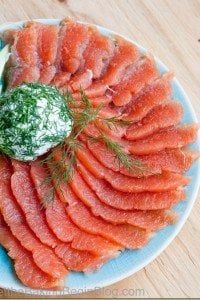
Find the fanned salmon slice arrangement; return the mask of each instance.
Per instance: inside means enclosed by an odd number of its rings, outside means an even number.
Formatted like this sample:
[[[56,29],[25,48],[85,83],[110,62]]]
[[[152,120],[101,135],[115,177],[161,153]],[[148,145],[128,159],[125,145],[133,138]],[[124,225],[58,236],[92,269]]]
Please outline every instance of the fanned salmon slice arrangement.
[[[178,217],[172,210],[174,205],[186,198],[185,186],[189,184],[190,179],[184,174],[199,156],[198,151],[188,149],[188,145],[197,139],[198,124],[181,124],[183,113],[183,106],[173,98],[171,83],[172,73],[160,74],[153,57],[141,53],[135,45],[119,37],[108,37],[101,34],[96,28],[66,19],[58,25],[46,25],[35,22],[28,22],[21,28],[4,32],[4,42],[10,44],[11,53],[7,66],[7,89],[13,88],[24,83],[38,82],[44,84],[55,86],[62,92],[70,92],[74,100],[69,106],[78,112],[85,110],[81,92],[88,98],[91,107],[98,109],[98,117],[90,122],[81,132],[78,138],[80,146],[75,150],[76,160],[72,177],[69,181],[63,180],[58,186],[57,179],[53,174],[54,170],[50,162],[43,164],[41,158],[27,164],[4,156],[0,156],[0,243],[6,250],[13,261],[16,274],[23,284],[31,288],[54,289],[62,289],[64,277],[71,271],[82,272],[93,272],[126,249],[138,249],[146,245],[156,231],[175,222]],[[56,149],[52,151],[52,160],[64,170],[70,164],[68,156],[63,160],[63,152]],[[112,149],[117,146],[118,150],[129,156],[135,164],[130,168],[123,164]],[[50,191],[54,191],[53,202],[46,204],[46,197],[51,197]]]

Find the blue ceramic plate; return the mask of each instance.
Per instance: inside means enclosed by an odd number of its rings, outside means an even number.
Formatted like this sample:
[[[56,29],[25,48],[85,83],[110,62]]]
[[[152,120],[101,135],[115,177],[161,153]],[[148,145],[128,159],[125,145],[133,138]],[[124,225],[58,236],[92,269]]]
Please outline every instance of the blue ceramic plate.
[[[143,268],[158,256],[173,240],[179,232],[186,221],[196,199],[200,182],[200,163],[196,162],[192,167],[187,174],[192,178],[190,185],[187,188],[187,199],[174,207],[174,209],[179,215],[179,220],[175,225],[166,227],[166,228],[157,232],[148,244],[148,245],[139,250],[131,251],[127,250],[121,254],[118,258],[114,259],[101,268],[98,272],[88,275],[73,272],[66,278],[64,290],[56,292],[48,291],[32,290],[25,287],[21,284],[15,275],[12,264],[4,249],[0,247],[0,274],[4,274],[0,278],[0,287],[30,294],[40,294],[57,295],[74,294],[107,286],[123,279],[133,274]],[[179,101],[184,107],[184,112],[183,122],[186,123],[197,122],[197,118],[195,114],[192,106],[187,96],[178,81],[175,78],[172,82],[173,90],[173,97]],[[18,28],[23,25],[23,21],[16,23],[7,23],[0,26],[0,32],[12,28]],[[109,36],[116,35],[116,33],[102,27],[98,27],[101,33]],[[167,71],[167,68],[160,60],[156,59],[157,64],[159,69],[162,73]],[[59,20],[51,19],[43,19],[38,21],[49,24],[58,24]],[[191,147],[195,149],[200,149],[199,141],[196,141]],[[146,52],[145,49],[138,45],[138,46],[142,52]]]

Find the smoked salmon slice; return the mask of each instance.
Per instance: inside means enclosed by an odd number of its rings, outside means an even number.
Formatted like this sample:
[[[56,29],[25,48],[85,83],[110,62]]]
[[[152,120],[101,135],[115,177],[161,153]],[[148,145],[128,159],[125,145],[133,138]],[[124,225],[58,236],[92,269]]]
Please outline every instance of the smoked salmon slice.
[[[52,203],[46,207],[46,215],[47,221],[50,227],[57,237],[64,242],[71,242],[72,247],[79,250],[83,250],[88,251],[94,254],[99,256],[114,257],[118,254],[118,250],[120,249],[119,245],[112,243],[101,237],[96,236],[88,234],[81,230],[72,222],[67,213],[65,208],[65,204],[58,198],[57,194],[54,195],[53,203]],[[31,174],[35,184],[40,199],[42,203],[47,194],[52,188],[51,183],[44,182],[49,174],[46,168],[38,162],[33,162],[31,165]],[[62,193],[59,193],[61,196],[62,198]]]
[[[41,62],[42,66],[44,65],[48,66],[53,65],[56,59],[57,52],[58,38],[59,27],[54,25],[42,25],[39,31],[38,44],[38,53],[40,60],[40,64]]]
[[[51,82],[51,84],[57,87],[58,88],[60,88],[63,87],[66,83],[67,85],[71,77],[71,73],[67,72],[60,71],[60,72],[56,74]]]
[[[29,171],[25,167],[23,170],[23,164],[20,171],[16,170],[13,174],[11,178],[11,185],[13,193],[19,205],[22,209],[25,215],[27,222],[38,238],[45,244],[53,248],[55,248],[57,244],[57,239],[56,239],[47,225],[44,209],[42,209],[41,205],[37,196],[36,191],[30,177]],[[13,160],[13,166],[16,164]]]
[[[61,281],[46,274],[36,265],[30,252],[23,248],[19,242],[12,234],[9,228],[5,223],[2,216],[0,214],[0,244],[2,244],[4,248],[8,251],[8,255],[14,260],[14,267],[17,275],[24,285],[30,288],[43,288],[41,289],[61,288]]]
[[[113,41],[109,38],[100,34],[99,31],[94,28],[91,28],[91,34],[89,42],[83,54],[84,64],[83,69],[85,70],[83,71],[90,70],[93,72],[93,78],[96,79],[100,77],[104,71],[105,68],[108,64],[113,55],[115,49],[115,45]]]
[[[127,126],[125,125],[114,124],[104,121],[106,120],[100,119],[98,119],[94,121],[94,122],[98,129],[100,129],[100,131],[105,133],[106,134],[112,137],[121,138],[125,135],[127,130]]]
[[[132,64],[137,60],[139,56],[139,52],[137,47],[130,43],[122,39],[119,38],[115,41],[117,42],[117,46],[114,54],[113,57],[110,62],[106,71],[106,72],[101,79],[101,81],[105,84],[109,86],[114,86],[119,83],[119,82],[124,75],[126,68]]]
[[[66,275],[67,271],[62,263],[51,249],[41,243],[36,237],[28,226],[24,217],[24,216],[16,202],[15,198],[13,196],[10,185],[10,180],[12,173],[9,164],[8,160],[1,156],[0,163],[0,175],[1,179],[0,184],[0,209],[5,221],[9,226],[11,230],[13,235],[19,240],[23,247],[32,252],[33,258],[38,267],[43,271],[53,277],[60,279]]]
[[[73,74],[74,73],[79,69],[82,59],[83,53],[89,41],[90,33],[90,31],[88,27],[81,24],[73,21],[69,19],[65,19],[67,20],[62,21],[62,28],[60,33],[61,37],[60,54],[60,59],[61,69],[68,72]]]
[[[105,257],[97,257],[86,251],[82,251],[76,250],[71,248],[71,246],[65,243],[63,243],[58,246],[55,250],[56,254],[60,257],[61,257],[65,264],[66,265],[70,266],[70,269],[78,272],[82,272],[83,271],[87,273],[96,271],[98,269],[105,263],[108,261],[108,258],[104,256]]]
[[[143,139],[136,141],[134,141],[130,142],[129,147],[128,145],[129,151],[133,154],[140,155],[144,155],[153,153],[164,150],[164,149],[181,148],[195,141],[197,137],[197,133],[199,128],[199,124],[188,124],[190,125],[185,125],[181,127],[173,127],[168,129],[162,130],[159,132],[153,134]]]
[[[56,73],[56,68],[54,65],[56,59],[57,51],[58,39],[58,35],[59,27],[54,25],[45,25],[40,27],[42,28],[39,30],[38,47],[38,53],[40,61],[40,75],[39,82],[44,84],[48,84],[51,82],[54,77]]]
[[[8,79],[8,86],[9,88],[13,87],[22,83],[33,82],[39,81],[40,74],[38,64],[38,55],[37,48],[38,36],[39,24],[32,22],[28,22],[25,27],[21,30],[15,32],[13,45],[11,47],[11,55],[9,61]]]
[[[9,82],[8,87],[9,88],[17,86],[23,83],[37,82],[39,79],[40,75],[40,71],[38,67],[36,66],[25,66],[23,67],[17,67],[19,68],[12,67],[7,71],[8,81]]]
[[[98,162],[89,150],[85,147],[81,147],[81,151],[77,150],[77,155],[80,160],[83,164],[91,173],[100,178],[104,178],[107,181],[117,190],[124,192],[129,192],[138,193],[146,191],[151,192],[158,192],[172,190],[188,184],[189,179],[180,174],[168,172],[163,172],[162,174],[147,176],[149,177],[141,177],[139,178],[129,177],[119,173],[114,172],[106,168]]]
[[[145,118],[138,122],[133,124],[128,128],[126,133],[125,135],[126,139],[130,140],[134,140],[146,137],[151,134],[161,129],[175,125],[177,125],[180,121],[183,115],[183,109],[181,105],[177,102],[170,102],[168,103],[159,105],[149,112]]]
[[[175,148],[177,149],[166,149],[162,151],[152,154],[148,155],[138,156],[148,167],[150,170],[154,170],[156,174],[157,173],[161,173],[163,171],[169,171],[177,173],[183,173],[189,169],[194,161],[198,158],[199,158],[200,153],[197,151],[193,151],[180,148]]]
[[[43,66],[41,70],[40,71],[40,75],[39,82],[43,84],[49,84],[52,80],[54,77],[56,73],[56,67],[52,65]]]
[[[128,224],[136,226],[150,230],[156,230],[168,224],[175,219],[169,216],[165,215],[162,211],[160,212],[144,211],[138,210],[126,211],[114,208],[105,204],[105,203],[101,202],[97,195],[95,187],[95,183],[99,183],[92,181],[92,177],[87,170],[80,165],[78,165],[79,168],[83,177],[82,178],[76,171],[70,184],[76,194],[92,211],[95,216],[100,216],[105,220],[113,224]],[[123,197],[121,197],[121,202],[123,202]],[[83,178],[86,180],[84,182]],[[157,217],[159,219],[159,223],[158,221]],[[92,184],[92,188],[90,188]]]
[[[106,182],[105,180],[97,178],[85,169],[82,164],[78,164],[78,167],[84,179],[90,187],[96,194],[102,202],[112,207],[122,210],[147,210],[168,209],[179,201],[183,199],[184,196],[184,192],[180,190],[175,190],[159,193],[144,192],[142,193],[127,193],[118,191],[113,189],[111,185]],[[76,177],[72,182],[76,188],[78,187],[75,181]],[[85,192],[81,190],[77,193],[82,193]],[[148,212],[145,212],[147,217],[148,219]],[[151,226],[151,224],[146,224],[146,226]],[[159,222],[162,222],[161,217]],[[165,217],[164,222],[167,221]],[[150,214],[154,215],[151,211]],[[140,215],[140,212],[137,213]]]
[[[93,72],[89,69],[87,69],[85,73],[79,74],[72,78],[71,82],[69,82],[69,86],[71,87],[73,91],[85,90],[86,89],[91,85],[93,77]]]
[[[130,225],[125,224],[115,225],[109,223],[93,215],[85,205],[79,201],[70,206],[68,206],[67,210],[74,223],[82,229],[90,233],[102,236],[112,241],[116,242],[129,249],[135,249],[140,248],[146,244],[150,236],[150,233],[143,229],[136,227],[134,230],[134,227]]]
[[[140,92],[144,87],[150,84],[154,81],[153,80],[159,76],[159,73],[155,65],[155,61],[152,58],[148,57],[143,57],[138,63],[133,70],[133,72],[128,78],[117,85],[114,89],[114,95],[112,100],[116,106],[123,106],[127,104],[131,101],[132,97],[133,96]]]
[[[135,97],[135,98],[125,110],[124,113],[124,119],[134,122],[140,121],[142,119],[146,116],[148,112],[158,105],[169,99],[171,95],[171,88],[170,81],[172,77],[172,73],[168,73],[163,75],[160,79],[155,80],[151,85],[146,87],[146,89],[141,92],[141,95]]]
[[[28,22],[25,27],[20,30],[16,31],[14,37],[14,42],[11,48],[12,53],[11,58],[11,65],[17,67],[21,67],[25,65],[32,66],[36,66],[38,62],[38,51],[37,53],[38,45],[38,37],[39,23],[32,22]]]
[[[141,172],[137,172],[140,170],[135,169],[131,170],[127,170],[124,166],[120,165],[116,160],[116,158],[112,151],[108,149],[102,142],[96,141],[95,142],[87,140],[87,146],[95,158],[104,166],[116,172],[119,172],[127,176],[133,177],[147,176],[154,174],[162,173],[162,171],[169,171],[177,173],[182,173],[189,169],[192,164],[199,156],[199,151],[191,151],[179,148],[177,149],[166,149],[153,154],[138,156],[133,156],[134,159],[139,159],[145,165]]]
[[[145,244],[149,237],[149,233],[145,230],[141,228],[136,227],[125,224],[114,225],[107,222],[102,219],[91,214],[89,210],[85,206],[80,199],[75,196],[67,183],[61,183],[60,187],[56,190],[61,190],[62,198],[65,202],[69,204],[67,207],[67,211],[73,221],[78,227],[87,232],[93,234],[99,235],[107,239],[127,248],[133,249],[138,248]],[[55,159],[60,159],[60,155],[58,152],[54,154]],[[77,215],[76,209],[80,210]]]
[[[89,98],[100,97],[100,96],[104,96],[105,93],[108,88],[108,86],[104,84],[103,84],[100,82],[93,82],[91,86],[84,90],[85,95]],[[79,99],[80,97],[80,92],[74,92],[73,95],[75,99]]]
[[[60,244],[59,240],[55,239],[54,236],[47,225],[44,211],[42,211],[40,203],[37,198],[35,189],[30,180],[30,176],[25,168],[22,172],[22,166],[20,167],[21,171],[16,171],[12,177],[11,182],[12,188],[18,202],[22,208],[25,214],[27,221],[31,228],[42,242],[47,244],[54,248],[55,248],[55,253],[62,254],[59,250],[60,248]],[[78,271],[90,268],[91,263],[94,267],[95,262],[99,267],[99,259],[92,254],[77,250],[71,249],[70,245],[65,245],[65,252],[64,261],[62,255],[59,256],[63,261],[68,269]],[[77,258],[79,257],[75,264],[70,263]],[[17,189],[17,185],[20,190],[24,191],[20,193]],[[52,239],[55,241],[54,244],[50,243]],[[34,224],[34,216],[36,213],[35,222]],[[67,257],[72,258],[67,261]],[[56,225],[60,227],[60,223]],[[67,248],[69,250],[67,253]],[[77,267],[77,269],[73,268]]]

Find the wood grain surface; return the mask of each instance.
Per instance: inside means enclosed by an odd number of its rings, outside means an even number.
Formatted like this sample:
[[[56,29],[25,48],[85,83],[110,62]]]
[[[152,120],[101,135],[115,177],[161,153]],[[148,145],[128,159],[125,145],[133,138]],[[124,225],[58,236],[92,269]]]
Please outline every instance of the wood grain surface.
[[[196,0],[67,0],[0,0],[0,23],[11,21],[28,20],[34,18],[60,18],[71,16],[78,20],[99,24],[132,39],[147,48],[164,62],[171,69],[175,71],[177,77],[189,96],[199,118],[200,115],[200,1]],[[113,285],[95,292],[91,292],[80,295],[81,298],[124,298],[145,297],[158,298],[169,297],[200,298],[200,204],[198,198],[189,218],[181,232],[166,250],[154,261],[136,274]],[[14,294],[0,290],[0,298],[22,297],[22,295]]]

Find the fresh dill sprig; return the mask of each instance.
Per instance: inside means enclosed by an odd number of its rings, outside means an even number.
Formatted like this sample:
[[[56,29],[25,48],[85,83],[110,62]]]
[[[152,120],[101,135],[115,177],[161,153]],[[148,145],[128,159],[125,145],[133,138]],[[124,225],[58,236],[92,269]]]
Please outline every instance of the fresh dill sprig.
[[[125,151],[122,145],[121,145],[117,142],[112,140],[104,134],[102,133],[99,134],[101,135],[94,137],[91,136],[90,139],[95,142],[96,141],[102,141],[109,150],[112,151],[115,157],[119,164],[119,167],[123,166],[126,169],[131,173],[132,172],[142,172],[142,169],[143,171],[145,167],[142,161],[138,159],[133,158],[130,154]]]
[[[113,129],[111,128],[119,126],[123,127],[126,127],[130,125],[131,123],[132,122],[127,120],[121,119],[121,116],[112,116],[114,117],[106,118],[100,118],[99,116],[99,120],[100,119],[106,124],[108,128]]]
[[[99,113],[102,108],[102,105],[97,106],[97,108],[93,108],[88,98],[87,98],[84,93],[82,97],[81,96],[82,101],[84,104],[84,108],[82,109],[76,109],[72,110],[71,114],[74,121],[74,126],[72,135],[76,138],[80,135],[83,130],[87,127],[87,125],[96,119]]]

